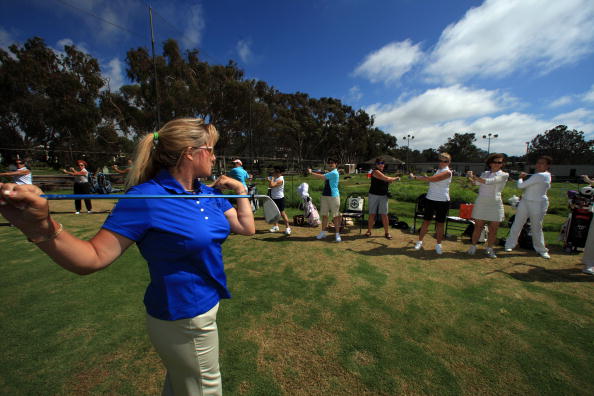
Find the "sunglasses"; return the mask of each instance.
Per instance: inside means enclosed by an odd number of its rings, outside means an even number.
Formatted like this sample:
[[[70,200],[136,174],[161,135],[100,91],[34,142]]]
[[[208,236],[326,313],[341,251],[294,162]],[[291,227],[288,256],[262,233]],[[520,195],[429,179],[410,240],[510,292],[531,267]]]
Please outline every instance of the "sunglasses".
[[[503,161],[493,161],[490,163],[499,164],[503,164]]]
[[[201,146],[199,147],[190,147],[191,149],[195,149],[208,150],[212,155],[214,152],[214,147],[212,146]]]
[[[386,163],[384,162],[376,162],[376,165],[383,165]]]
[[[447,160],[439,160],[440,163],[448,163],[451,161]]]

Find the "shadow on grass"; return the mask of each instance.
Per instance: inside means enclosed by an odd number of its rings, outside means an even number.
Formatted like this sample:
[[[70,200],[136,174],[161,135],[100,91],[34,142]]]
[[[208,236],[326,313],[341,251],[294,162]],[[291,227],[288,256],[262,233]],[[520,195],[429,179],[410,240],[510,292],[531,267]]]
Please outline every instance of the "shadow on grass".
[[[506,271],[509,267],[492,271],[486,274],[499,273],[507,275],[515,279],[525,282],[541,282],[545,283],[558,282],[577,282],[581,283],[585,282],[594,283],[594,278],[593,276],[582,273],[580,268],[550,269],[541,266],[526,264],[514,264],[512,267],[523,266],[529,267],[528,272],[518,272],[520,271],[510,272]]]

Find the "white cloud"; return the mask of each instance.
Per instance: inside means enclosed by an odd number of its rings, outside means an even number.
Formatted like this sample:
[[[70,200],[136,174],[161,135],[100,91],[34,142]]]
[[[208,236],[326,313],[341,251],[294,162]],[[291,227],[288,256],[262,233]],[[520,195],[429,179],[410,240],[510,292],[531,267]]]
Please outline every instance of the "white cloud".
[[[236,45],[236,49],[239,57],[243,63],[249,63],[253,58],[253,53],[251,49],[252,42],[248,39],[244,40],[239,40]]]
[[[355,85],[349,89],[349,93],[346,100],[354,102],[358,102],[363,98],[363,94],[360,89],[359,86]]]
[[[573,102],[573,96],[569,95],[564,96],[560,97],[552,102],[547,106],[553,108],[564,106],[569,104]]]
[[[593,84],[588,92],[587,92],[582,96],[582,100],[586,101],[587,102],[594,102],[594,84]]]
[[[190,7],[188,18],[182,39],[181,38],[182,43],[185,48],[197,48],[201,42],[202,36],[203,31],[205,27],[204,12],[202,7],[200,3],[196,3],[196,4]]]
[[[540,73],[545,73],[565,65],[576,62],[594,50],[594,0],[568,0],[558,1],[536,0],[487,0],[480,6],[469,10],[464,17],[444,30],[435,48],[425,69],[429,75],[450,83],[478,76],[502,77],[519,70],[534,70]]]
[[[66,38],[59,40],[56,44],[56,49],[55,51],[61,54],[64,54],[64,47],[66,46],[70,46],[74,45],[80,51],[85,53],[90,54],[90,52],[86,47],[86,43],[74,43],[72,39],[68,38]]]
[[[388,83],[398,80],[423,58],[423,53],[418,44],[412,45],[412,41],[408,40],[390,43],[376,51],[368,54],[360,65],[354,70],[354,75],[362,76],[375,83],[381,81]]]
[[[109,89],[113,92],[118,90],[125,82],[124,70],[123,63],[117,57],[110,60],[107,64],[102,67],[104,78],[109,82],[104,86],[106,90],[109,85]]]
[[[455,133],[475,133],[478,139],[474,144],[486,150],[486,142],[480,137],[488,132],[500,135],[497,139],[491,141],[491,150],[516,155],[524,154],[525,142],[560,124],[566,125],[570,128],[584,131],[587,136],[594,136],[594,110],[583,108],[559,115],[551,119],[545,119],[537,115],[521,113],[516,111],[504,113],[508,109],[517,107],[517,100],[504,93],[481,89],[472,89],[458,85],[448,87],[431,89],[417,96],[388,105],[372,105],[365,110],[375,116],[376,125],[400,139],[406,134],[412,133],[415,137],[410,146],[421,150],[429,147],[437,148]]]
[[[15,43],[16,43],[16,41],[12,35],[12,34],[0,26],[0,48],[7,50],[9,46]]]

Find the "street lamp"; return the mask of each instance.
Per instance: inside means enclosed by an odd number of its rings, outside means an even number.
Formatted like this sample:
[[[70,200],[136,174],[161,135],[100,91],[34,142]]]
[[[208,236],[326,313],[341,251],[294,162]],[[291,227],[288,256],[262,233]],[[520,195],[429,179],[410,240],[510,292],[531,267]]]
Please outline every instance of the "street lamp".
[[[485,139],[488,139],[488,156],[490,153],[490,143],[491,139],[494,139],[498,137],[498,134],[487,133],[489,134],[481,136]]]
[[[410,134],[409,134],[404,137],[404,138],[407,142],[406,163],[407,171],[409,170],[409,160],[410,144],[410,140],[414,140],[414,136]]]

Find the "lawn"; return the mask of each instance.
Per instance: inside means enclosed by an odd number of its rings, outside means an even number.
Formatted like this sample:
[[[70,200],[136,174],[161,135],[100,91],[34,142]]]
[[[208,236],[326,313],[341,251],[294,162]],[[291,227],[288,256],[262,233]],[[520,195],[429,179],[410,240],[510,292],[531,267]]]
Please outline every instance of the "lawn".
[[[233,298],[222,302],[218,318],[224,391],[225,395],[370,395],[475,394],[593,395],[594,387],[588,373],[594,365],[594,315],[593,278],[580,273],[580,255],[566,255],[553,243],[551,260],[546,261],[527,251],[501,252],[498,259],[466,256],[467,238],[452,237],[444,243],[445,254],[439,257],[429,248],[434,244],[430,237],[426,251],[412,251],[414,235],[393,230],[394,240],[384,240],[379,229],[371,239],[360,236],[356,228],[345,234],[341,244],[313,239],[318,229],[295,227],[291,237],[265,232],[270,227],[259,219],[255,237],[231,236],[224,246],[225,265]],[[148,279],[146,265],[134,247],[107,269],[84,278],[67,272],[46,258],[14,228],[0,227],[1,250],[0,309],[0,393],[10,395],[159,395],[165,372],[145,333],[142,299]],[[70,231],[84,238],[94,235],[107,213],[72,215],[72,202],[51,202],[55,217]],[[551,243],[559,232],[554,229],[566,213],[547,215],[547,237]],[[412,202],[391,202],[392,210],[404,219],[412,213]],[[343,184],[345,190],[366,191],[365,180],[356,178]],[[424,186],[409,182],[392,187],[394,195]],[[113,202],[95,201],[93,206],[100,211],[111,209]],[[554,207],[562,209],[564,192],[555,193]],[[321,186],[310,178],[314,197]]]

